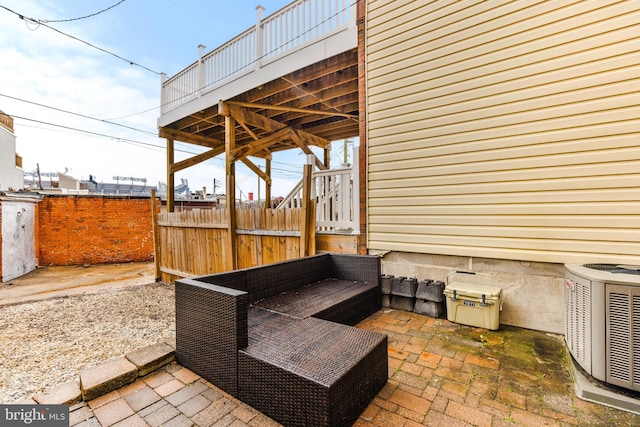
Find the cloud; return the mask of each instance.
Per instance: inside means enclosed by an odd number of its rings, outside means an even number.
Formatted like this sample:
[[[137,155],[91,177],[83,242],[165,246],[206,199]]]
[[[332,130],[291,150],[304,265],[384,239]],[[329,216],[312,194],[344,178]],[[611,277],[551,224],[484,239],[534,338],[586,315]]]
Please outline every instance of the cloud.
[[[131,176],[147,179],[150,186],[166,179],[165,141],[156,136],[160,101],[160,76],[109,55],[47,28],[23,21],[13,14],[0,9],[0,94],[9,96],[152,132],[154,135],[75,116],[0,95],[0,110],[14,116],[18,152],[23,158],[23,166],[26,171],[35,170],[38,164],[42,172],[57,172],[69,167],[71,176],[87,179],[91,173],[98,181],[112,182],[112,176]],[[229,38],[203,24],[202,15],[190,20],[198,9],[193,1],[183,5],[159,3],[165,15],[159,16],[151,15],[155,2],[126,3],[96,19],[51,25],[67,33],[154,69],[173,72],[186,66],[197,57],[197,41],[215,45],[204,36],[228,39],[252,24],[253,16],[240,28],[232,29]],[[15,0],[2,2],[9,8],[33,18],[52,19],[80,16],[105,6],[101,1],[99,7],[92,2],[65,7],[54,1]],[[216,158],[177,173],[176,182],[185,177],[194,191],[205,187],[212,192],[214,179],[225,183],[223,158]],[[286,195],[302,175],[274,171],[272,192],[273,196]],[[257,195],[258,178],[239,163],[237,180],[245,193],[252,192]],[[177,151],[176,160],[185,159],[206,149],[179,143]],[[187,27],[167,26],[174,16]],[[108,136],[104,137],[79,132],[71,129],[81,129]],[[180,38],[182,30],[192,33],[188,39]],[[216,16],[218,26],[231,24]],[[46,122],[39,123],[17,117]],[[47,122],[67,128],[50,126]],[[132,9],[139,13],[129,16]],[[225,192],[224,185],[217,190]],[[216,7],[208,2],[206,7]],[[187,52],[186,45],[193,47]]]

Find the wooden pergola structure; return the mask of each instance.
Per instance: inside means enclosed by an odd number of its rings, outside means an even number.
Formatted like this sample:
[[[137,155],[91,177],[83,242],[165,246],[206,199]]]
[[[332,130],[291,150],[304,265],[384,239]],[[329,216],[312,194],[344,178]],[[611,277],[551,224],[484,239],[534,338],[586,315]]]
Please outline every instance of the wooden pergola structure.
[[[271,200],[271,161],[273,152],[298,148],[314,158],[315,166],[322,170],[330,167],[330,145],[331,141],[359,136],[358,49],[353,49],[249,90],[231,99],[219,100],[216,104],[159,128],[159,136],[167,140],[167,211],[174,212],[174,199],[175,173],[225,153],[226,167],[226,192],[230,217],[235,219],[235,163],[241,161],[266,183],[266,200]],[[206,147],[207,151],[176,163],[174,156],[174,141]],[[251,161],[250,156],[265,159],[265,171]],[[311,149],[311,145],[324,149],[324,159],[317,158]],[[232,234],[235,227],[230,220],[229,230]]]

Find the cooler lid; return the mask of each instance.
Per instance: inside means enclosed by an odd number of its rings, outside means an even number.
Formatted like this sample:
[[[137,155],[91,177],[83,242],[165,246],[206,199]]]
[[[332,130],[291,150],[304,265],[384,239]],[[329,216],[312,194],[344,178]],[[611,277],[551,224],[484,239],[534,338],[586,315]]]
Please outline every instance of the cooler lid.
[[[462,296],[466,295],[472,297],[481,298],[483,294],[487,298],[497,298],[501,297],[502,288],[493,286],[460,282],[453,282],[448,284],[444,291],[448,296],[452,295],[455,289],[457,296]]]

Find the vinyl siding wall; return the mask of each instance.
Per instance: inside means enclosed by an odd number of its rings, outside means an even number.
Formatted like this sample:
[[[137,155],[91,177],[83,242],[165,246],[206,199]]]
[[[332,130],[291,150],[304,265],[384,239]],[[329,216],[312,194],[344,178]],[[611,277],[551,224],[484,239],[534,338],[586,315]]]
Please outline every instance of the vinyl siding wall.
[[[551,262],[640,262],[640,1],[528,1],[448,1],[368,0],[366,18],[368,186],[368,249]]]

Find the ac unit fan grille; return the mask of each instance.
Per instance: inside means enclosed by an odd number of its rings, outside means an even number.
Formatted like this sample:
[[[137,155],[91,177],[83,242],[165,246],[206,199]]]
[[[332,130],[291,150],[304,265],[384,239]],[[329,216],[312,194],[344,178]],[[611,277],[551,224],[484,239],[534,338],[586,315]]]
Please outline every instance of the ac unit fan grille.
[[[613,293],[609,293],[609,309],[610,311],[608,332],[609,340],[609,374],[611,378],[626,383],[630,383],[631,378],[629,345],[630,341],[629,320],[629,299],[628,295]]]
[[[640,287],[630,286],[607,284],[607,292],[607,373],[607,382],[627,388],[640,390]]]
[[[640,275],[640,266],[631,265],[609,264],[584,264],[583,267],[606,272],[622,274],[629,274]]]
[[[633,347],[632,351],[633,357],[633,383],[638,387],[640,387],[640,295],[634,295],[632,299],[632,319]]]

